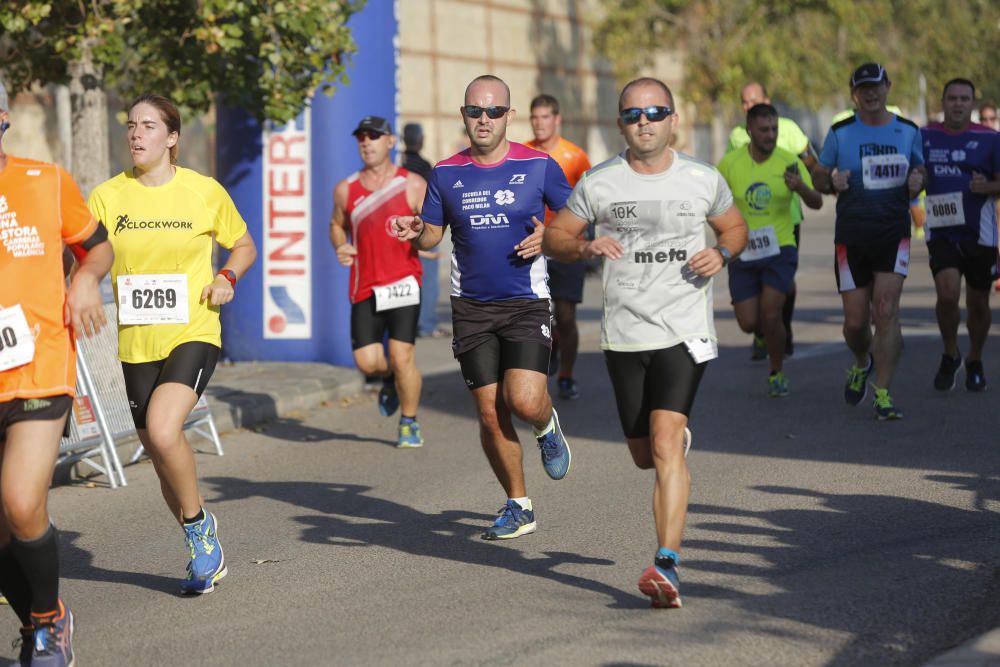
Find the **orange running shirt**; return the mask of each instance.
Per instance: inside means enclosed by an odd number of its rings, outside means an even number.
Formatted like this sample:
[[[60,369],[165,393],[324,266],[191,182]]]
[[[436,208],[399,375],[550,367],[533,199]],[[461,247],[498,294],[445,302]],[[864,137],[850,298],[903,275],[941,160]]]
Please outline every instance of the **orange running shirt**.
[[[97,229],[97,223],[89,211],[78,187],[69,174],[57,165],[8,156],[7,166],[0,174],[0,300],[2,309],[20,305],[36,341],[33,362],[0,372],[0,403],[20,398],[35,398],[75,394],[76,370],[76,354],[74,338],[64,320],[66,285],[63,270],[63,243],[74,244],[88,239]]]
[[[571,187],[574,187],[583,174],[592,167],[583,149],[561,136],[559,142],[552,151],[546,151],[533,140],[526,142],[526,146],[548,153],[561,167]],[[545,222],[547,225],[555,215],[555,211],[547,210]]]

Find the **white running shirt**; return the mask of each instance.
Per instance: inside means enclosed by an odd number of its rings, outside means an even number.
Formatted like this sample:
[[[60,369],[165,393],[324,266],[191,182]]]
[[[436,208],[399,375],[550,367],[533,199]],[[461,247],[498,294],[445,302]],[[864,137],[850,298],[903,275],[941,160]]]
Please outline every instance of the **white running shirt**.
[[[706,246],[706,218],[720,216],[734,204],[732,194],[724,179],[714,167],[673,150],[674,159],[667,171],[654,175],[639,174],[630,167],[622,153],[594,167],[580,179],[567,203],[569,210],[578,217],[596,224],[596,237],[611,236],[624,247],[624,255],[618,260],[604,259],[603,288],[602,349],[617,351],[641,351],[667,348],[695,339],[707,339],[716,346],[713,312],[712,279],[697,276],[686,263]]]

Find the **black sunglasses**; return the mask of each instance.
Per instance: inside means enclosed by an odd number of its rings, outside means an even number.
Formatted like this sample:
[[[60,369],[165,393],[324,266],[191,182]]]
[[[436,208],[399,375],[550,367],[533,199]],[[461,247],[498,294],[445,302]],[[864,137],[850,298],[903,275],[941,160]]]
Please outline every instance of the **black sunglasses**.
[[[619,116],[624,123],[629,125],[638,123],[642,115],[645,115],[649,122],[658,122],[662,121],[675,112],[668,106],[650,106],[643,108],[630,108],[624,109],[619,112]]]
[[[360,142],[363,137],[367,137],[371,141],[376,141],[382,137],[387,135],[380,132],[370,129],[365,130],[359,130],[354,133],[356,140]]]
[[[464,105],[461,110],[464,116],[471,119],[479,119],[484,112],[491,119],[499,119],[509,112],[510,107],[500,106],[495,106],[485,107],[473,105]]]

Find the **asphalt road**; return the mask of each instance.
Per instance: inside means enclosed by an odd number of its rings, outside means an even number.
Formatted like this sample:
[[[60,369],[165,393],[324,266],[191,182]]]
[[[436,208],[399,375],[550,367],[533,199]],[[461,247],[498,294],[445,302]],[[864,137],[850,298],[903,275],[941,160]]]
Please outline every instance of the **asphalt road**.
[[[420,419],[428,445],[420,450],[395,450],[395,420],[379,418],[370,394],[225,438],[226,457],[198,456],[204,495],[219,521],[230,574],[211,595],[192,599],[177,595],[186,557],[181,532],[168,517],[149,463],[129,468],[129,487],[113,491],[79,484],[53,489],[50,509],[62,533],[63,595],[78,617],[76,646],[80,665],[799,665],[916,664],[999,622],[1000,456],[996,393],[935,392],[930,383],[941,353],[933,317],[933,291],[923,243],[915,243],[912,274],[904,290],[905,351],[893,394],[906,415],[900,423],[878,423],[868,402],[851,409],[841,399],[848,357],[840,338],[839,301],[832,276],[831,213],[808,218],[800,273],[796,355],[787,366],[792,396],[768,399],[765,365],[748,361],[748,338],[736,330],[723,278],[715,286],[722,355],[707,371],[692,417],[692,501],[682,558],[683,610],[651,610],[635,583],[656,549],[650,510],[652,474],[634,469],[622,441],[597,340],[599,283],[591,280],[581,316],[585,333],[578,369],[582,399],[557,405],[573,449],[573,469],[563,482],[547,479],[527,429],[521,428],[529,490],[537,511],[539,532],[511,542],[486,543],[478,535],[505,499],[479,448],[472,405],[444,340],[421,341],[419,351],[427,375]],[[987,376],[1000,383],[995,344],[987,350]]]

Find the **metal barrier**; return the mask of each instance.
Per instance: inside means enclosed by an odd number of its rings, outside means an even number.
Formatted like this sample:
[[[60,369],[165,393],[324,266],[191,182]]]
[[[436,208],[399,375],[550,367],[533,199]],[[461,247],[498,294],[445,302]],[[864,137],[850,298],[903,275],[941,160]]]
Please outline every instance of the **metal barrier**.
[[[59,452],[59,463],[82,463],[90,466],[107,477],[111,488],[128,485],[115,447],[113,435],[110,431],[100,402],[94,395],[93,382],[82,353],[78,353],[77,364],[77,394],[68,420],[69,435],[61,440]],[[99,464],[92,459],[99,455],[104,463]]]
[[[103,304],[108,323],[96,336],[78,339],[78,400],[74,407],[70,436],[62,441],[60,452],[61,462],[70,461],[84,463],[107,475],[112,488],[127,484],[122,466],[115,447],[116,443],[136,437],[136,431],[124,385],[124,379],[118,357],[117,312],[115,304],[111,302]],[[202,396],[184,424],[184,430],[189,429],[211,440],[218,455],[223,456],[222,445],[207,401]],[[143,450],[141,445],[129,461],[133,463],[141,457]],[[103,465],[97,463],[93,458],[99,455],[103,458]]]

